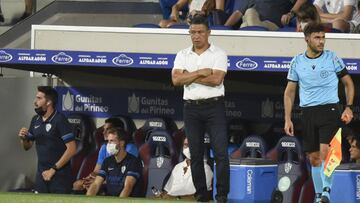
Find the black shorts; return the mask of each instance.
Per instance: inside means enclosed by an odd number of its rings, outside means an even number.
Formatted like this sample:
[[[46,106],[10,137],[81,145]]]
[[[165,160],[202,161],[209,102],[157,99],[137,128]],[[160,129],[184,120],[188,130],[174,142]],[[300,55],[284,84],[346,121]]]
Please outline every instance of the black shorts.
[[[340,109],[338,104],[325,104],[327,105],[322,105],[310,107],[305,107],[301,108],[302,111],[301,118],[303,130],[302,129],[303,147],[305,152],[314,152],[319,151],[320,147],[320,143],[323,144],[329,144],[331,140],[334,136],[338,129],[341,125],[341,114]]]

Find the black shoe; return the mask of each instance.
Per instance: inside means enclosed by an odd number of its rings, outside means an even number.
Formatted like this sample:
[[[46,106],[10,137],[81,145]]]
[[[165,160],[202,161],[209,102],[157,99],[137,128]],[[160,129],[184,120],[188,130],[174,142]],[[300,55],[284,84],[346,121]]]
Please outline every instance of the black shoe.
[[[225,196],[218,196],[217,199],[217,201],[215,202],[220,203],[227,203],[227,197]]]
[[[328,197],[326,196],[322,196],[320,202],[321,203],[330,203],[330,201]]]
[[[210,200],[210,199],[209,195],[205,194],[196,194],[195,197],[196,201],[199,202],[209,202]]]

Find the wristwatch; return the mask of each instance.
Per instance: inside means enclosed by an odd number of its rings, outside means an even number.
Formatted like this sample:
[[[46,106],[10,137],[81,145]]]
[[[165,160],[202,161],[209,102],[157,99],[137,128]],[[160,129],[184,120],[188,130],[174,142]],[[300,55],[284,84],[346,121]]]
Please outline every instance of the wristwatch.
[[[58,168],[55,163],[51,168],[55,170],[56,171],[58,171]]]
[[[294,18],[292,17],[296,16],[296,13],[292,10],[288,13],[290,14],[290,18]]]
[[[348,107],[352,110],[353,110],[353,105],[345,105],[345,108]]]

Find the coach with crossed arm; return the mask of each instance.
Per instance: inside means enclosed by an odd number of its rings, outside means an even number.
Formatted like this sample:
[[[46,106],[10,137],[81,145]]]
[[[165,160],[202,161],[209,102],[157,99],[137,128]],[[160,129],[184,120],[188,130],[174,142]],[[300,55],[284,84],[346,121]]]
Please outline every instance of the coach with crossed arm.
[[[191,156],[191,170],[194,184],[196,190],[195,197],[197,201],[204,202],[209,201],[209,194],[207,190],[203,159],[205,146],[204,145],[204,135],[206,131],[210,136],[211,146],[215,153],[217,185],[216,184],[217,193],[216,198],[218,202],[226,202],[229,189],[229,161],[227,152],[228,142],[225,113],[224,97],[225,91],[223,83],[224,78],[227,71],[227,55],[223,50],[209,43],[208,39],[210,34],[207,18],[199,14],[195,14],[190,22],[190,34],[193,46],[180,51],[175,58],[174,65],[172,72],[172,81],[175,86],[184,86],[184,117],[185,133],[189,141],[190,152]]]

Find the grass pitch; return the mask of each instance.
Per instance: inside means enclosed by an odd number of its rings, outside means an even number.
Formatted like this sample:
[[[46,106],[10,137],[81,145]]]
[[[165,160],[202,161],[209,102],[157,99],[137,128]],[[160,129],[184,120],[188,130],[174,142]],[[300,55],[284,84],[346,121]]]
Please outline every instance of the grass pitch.
[[[82,195],[68,195],[46,194],[22,193],[8,192],[10,193],[0,193],[0,203],[117,203],[121,202],[126,203],[153,203],[158,202],[162,203],[171,202],[171,203],[178,202],[185,202],[189,203],[189,201],[177,200],[166,200],[156,199],[134,198],[127,198],[109,197],[101,196],[89,197]]]

